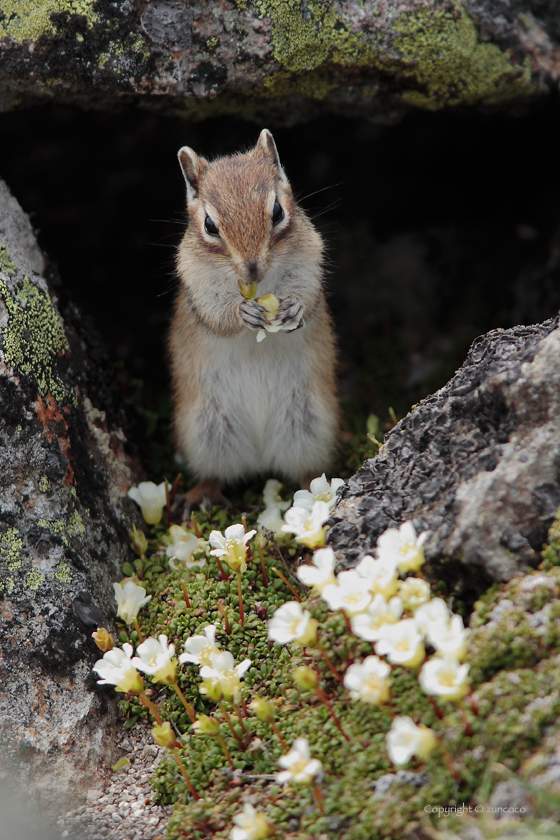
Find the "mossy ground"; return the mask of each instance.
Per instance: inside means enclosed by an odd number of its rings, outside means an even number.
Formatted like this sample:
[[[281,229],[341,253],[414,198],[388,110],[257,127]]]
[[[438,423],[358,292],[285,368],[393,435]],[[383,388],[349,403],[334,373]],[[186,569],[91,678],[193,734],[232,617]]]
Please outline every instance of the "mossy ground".
[[[232,771],[217,741],[194,733],[181,703],[171,690],[153,684],[153,699],[181,736],[181,754],[202,800],[193,802],[171,754],[160,766],[152,783],[159,801],[176,805],[167,830],[167,838],[229,838],[233,817],[248,800],[277,827],[277,836],[293,840],[339,838],[346,840],[371,840],[429,835],[431,824],[423,809],[479,801],[484,780],[485,797],[489,791],[488,775],[496,763],[522,776],[544,737],[555,730],[560,709],[560,562],[556,524],[541,569],[502,588],[494,587],[474,607],[467,661],[471,666],[472,696],[458,705],[438,701],[441,718],[420,688],[414,671],[393,667],[390,703],[378,708],[350,700],[348,693],[335,679],[316,650],[279,645],[268,640],[267,621],[277,607],[295,596],[272,569],[277,566],[301,592],[293,571],[308,553],[292,541],[269,544],[264,554],[269,586],[264,585],[259,560],[253,560],[243,578],[245,628],[239,625],[237,586],[234,574],[223,580],[213,557],[203,569],[169,570],[164,555],[165,527],[156,526],[146,560],[136,561],[141,583],[154,597],[140,616],[143,635],[166,633],[181,651],[184,640],[214,622],[219,646],[230,651],[238,662],[247,657],[253,661],[243,681],[246,703],[256,695],[270,699],[276,708],[276,723],[289,746],[298,737],[308,738],[312,756],[324,763],[324,814],[319,810],[310,788],[281,787],[274,781],[278,758],[286,752],[269,725],[251,714],[241,722],[234,707],[229,706],[238,736],[246,738],[247,749],[243,751],[231,735],[217,707],[199,694],[198,668],[187,664],[180,678],[181,688],[198,713],[216,715],[235,767]],[[385,739],[394,715],[409,715],[436,731],[440,744],[425,763],[413,760],[400,772],[390,763]],[[305,604],[319,623],[319,637],[336,668],[343,673],[347,665],[372,653],[372,646],[350,635],[340,614],[329,612],[322,601],[311,599]],[[257,489],[246,491],[238,509],[196,514],[202,536],[240,520],[244,510],[249,528],[254,525],[261,501]],[[304,663],[315,668],[350,741],[345,740],[323,704],[310,692],[300,692],[291,675],[296,666]],[[127,728],[147,718],[147,711],[132,698],[121,702]],[[227,635],[217,602],[226,606],[231,632]],[[186,585],[190,606],[185,603],[183,581]],[[383,776],[378,792],[374,783]],[[123,627],[121,641],[129,636]],[[137,643],[135,630],[129,638]]]

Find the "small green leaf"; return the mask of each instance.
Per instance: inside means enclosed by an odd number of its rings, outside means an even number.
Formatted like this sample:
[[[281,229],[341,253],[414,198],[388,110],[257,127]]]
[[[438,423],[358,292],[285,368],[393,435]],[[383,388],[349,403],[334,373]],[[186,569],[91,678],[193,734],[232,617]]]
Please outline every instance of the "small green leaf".
[[[113,772],[117,772],[130,763],[130,759],[123,757],[116,762],[111,768]],[[131,723],[128,720],[127,723]]]
[[[134,569],[132,565],[128,562],[124,562],[122,566],[122,572],[124,576],[128,577],[132,577],[134,574]]]

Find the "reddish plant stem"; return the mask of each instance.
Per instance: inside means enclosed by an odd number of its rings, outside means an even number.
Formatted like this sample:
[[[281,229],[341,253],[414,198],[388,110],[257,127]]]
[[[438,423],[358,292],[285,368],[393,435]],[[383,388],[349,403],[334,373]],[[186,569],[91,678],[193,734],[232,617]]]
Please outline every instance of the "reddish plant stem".
[[[225,572],[222,564],[219,557],[216,556],[215,558],[220,571],[221,579],[222,580],[227,580],[228,576]]]
[[[196,537],[199,538],[201,537],[200,530],[194,513],[195,512],[191,513],[191,522],[193,526],[195,533]]]
[[[234,728],[233,724],[225,706],[223,701],[219,701],[219,706],[232,735],[238,743],[242,750],[247,749],[242,739],[236,732]]]
[[[196,714],[194,708],[186,699],[182,691],[176,682],[173,686],[176,693],[179,698],[192,722],[196,721]]]
[[[324,795],[321,789],[316,782],[312,782],[312,787],[314,796],[321,814],[324,814]]]
[[[181,582],[184,598],[187,608],[191,607],[190,601],[185,581],[181,579]]]
[[[221,734],[219,732],[216,736],[232,770],[234,769],[234,767],[231,755]]]
[[[227,635],[230,635],[231,631],[228,614],[227,608],[224,603],[223,599],[219,599],[217,606],[218,606],[218,611],[222,617],[224,622],[224,628]]]
[[[345,611],[341,609],[340,611],[344,619],[346,625],[349,632],[353,634],[353,632],[350,620],[348,616],[345,612]]]
[[[241,709],[239,706],[235,705],[236,710],[239,722],[240,725],[244,735],[248,734],[243,721],[243,717]]]
[[[317,640],[315,643],[315,645],[323,657],[332,674],[335,676],[338,681],[342,683],[343,679],[335,667],[330,659],[321,643]]]
[[[244,626],[244,613],[243,600],[242,587],[241,572],[237,571],[238,598],[239,602],[239,612],[240,624],[243,629]]]
[[[326,706],[337,727],[347,742],[350,742],[350,739],[344,731],[341,725],[340,721],[335,712],[326,694],[322,688],[317,685],[314,690],[316,695]]]
[[[428,695],[428,698],[439,720],[443,719],[444,715],[443,711],[440,708],[433,697],[434,696]]]
[[[138,637],[140,643],[143,643],[144,639],[144,638],[140,629],[140,628],[137,617],[134,620],[134,626],[136,630]]]
[[[176,497],[178,484],[182,482],[182,477],[181,473],[178,473],[175,478],[172,486],[171,495],[171,504],[173,505]]]
[[[301,603],[302,599],[301,598],[295,589],[283,573],[279,571],[277,567],[272,567],[272,571],[274,571],[283,581],[288,587],[294,595],[298,602]]]
[[[248,713],[246,704],[245,699],[241,693],[240,699],[242,711],[245,718],[248,718]]]
[[[200,797],[196,791],[189,778],[185,767],[180,756],[179,751],[177,747],[173,747],[172,750],[183,777],[187,785],[189,790],[192,795],[197,801],[200,800]]]
[[[437,743],[444,758],[446,764],[455,781],[459,781],[461,777],[456,768],[451,756],[446,748],[440,739],[437,739]]]
[[[464,733],[467,737],[471,737],[473,733],[465,709],[461,706],[459,706],[459,710],[461,714],[463,720],[464,726]]]
[[[264,560],[264,556],[261,544],[257,543],[257,547],[260,559],[261,571],[262,573],[263,583],[266,589],[268,586],[268,579]]]
[[[149,709],[156,721],[158,725],[162,726],[163,722],[160,714],[158,708],[151,701],[143,691],[138,696],[141,703]]]
[[[271,721],[270,724],[275,734],[279,740],[283,748],[288,752],[289,748],[279,729],[274,721]]]

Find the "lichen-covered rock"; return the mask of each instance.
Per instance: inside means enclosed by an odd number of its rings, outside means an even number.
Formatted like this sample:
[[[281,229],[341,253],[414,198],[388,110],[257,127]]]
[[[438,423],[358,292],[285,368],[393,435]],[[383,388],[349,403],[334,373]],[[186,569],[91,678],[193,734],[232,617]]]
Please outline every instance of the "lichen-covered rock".
[[[159,106],[189,115],[205,116],[210,113],[282,114],[293,121],[329,109],[365,113],[389,121],[412,106],[433,110],[455,105],[508,106],[544,94],[558,83],[560,41],[554,0],[515,5],[487,0],[406,0],[402,3],[325,0],[228,0],[193,4],[185,0],[127,0],[119,3],[101,0],[0,0],[0,97],[7,108],[29,98],[95,102],[126,98],[157,101]]]
[[[112,694],[99,692],[89,671],[97,653],[90,637],[100,615],[110,621],[114,613],[111,581],[120,577],[120,566],[126,555],[133,505],[125,496],[134,476],[120,425],[119,409],[111,393],[107,363],[86,329],[81,332],[79,314],[68,304],[62,318],[58,299],[45,277],[45,264],[28,219],[2,181],[0,186],[0,772],[25,783],[29,796],[55,811],[72,804],[106,771],[113,754],[115,715]]]
[[[412,519],[419,529],[431,531],[424,550],[434,577],[452,577],[465,589],[482,592],[489,581],[505,581],[539,562],[540,552],[560,501],[560,330],[557,318],[535,326],[493,331],[475,341],[464,364],[444,388],[421,402],[387,436],[378,456],[366,463],[348,483],[335,510],[328,538],[346,565],[354,565],[363,554],[373,550],[379,535],[387,528]]]

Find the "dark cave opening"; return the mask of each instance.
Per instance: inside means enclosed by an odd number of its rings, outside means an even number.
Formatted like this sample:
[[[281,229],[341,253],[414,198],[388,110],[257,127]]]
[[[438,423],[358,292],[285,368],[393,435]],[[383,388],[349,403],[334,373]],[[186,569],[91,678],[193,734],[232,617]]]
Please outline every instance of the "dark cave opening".
[[[328,242],[327,284],[340,343],[340,387],[349,427],[363,432],[367,415],[373,412],[386,421],[390,405],[400,417],[421,398],[444,384],[463,360],[473,338],[491,329],[545,320],[560,309],[560,169],[557,165],[560,121],[557,96],[523,116],[457,112],[412,114],[397,125],[381,127],[360,120],[326,117],[292,128],[271,127],[292,186]],[[1,174],[38,229],[40,244],[59,267],[64,286],[85,314],[94,318],[114,360],[119,364],[152,433],[169,405],[165,338],[175,287],[173,258],[185,222],[183,181],[175,153],[184,144],[209,157],[233,152],[255,143],[260,126],[225,116],[194,124],[142,110],[103,112],[46,106],[1,115]]]

